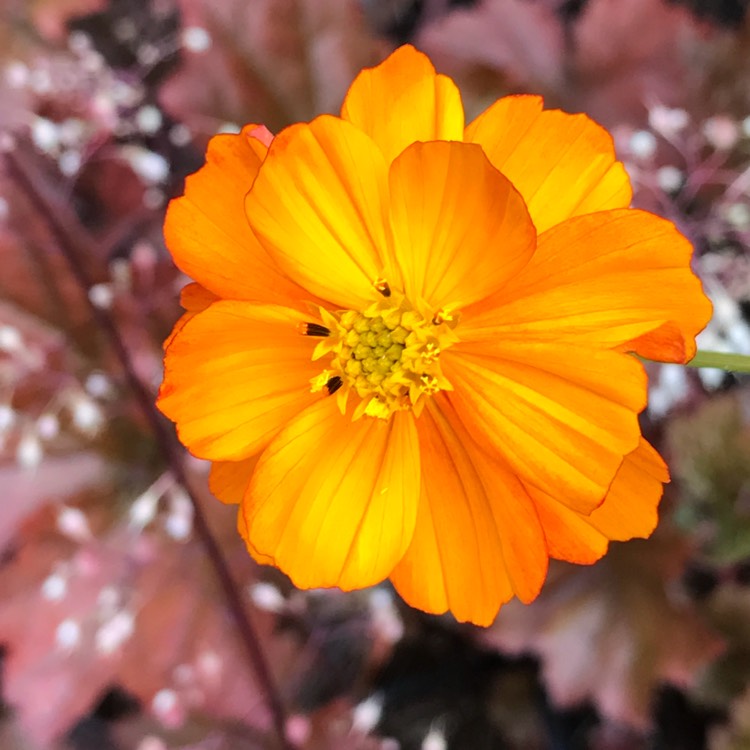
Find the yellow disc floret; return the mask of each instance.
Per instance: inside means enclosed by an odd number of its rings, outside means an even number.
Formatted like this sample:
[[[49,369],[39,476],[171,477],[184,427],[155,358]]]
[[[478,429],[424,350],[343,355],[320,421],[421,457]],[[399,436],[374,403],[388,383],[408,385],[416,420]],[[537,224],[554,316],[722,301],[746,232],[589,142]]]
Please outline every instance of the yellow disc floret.
[[[353,412],[355,419],[363,415],[387,419],[394,411],[412,408],[419,413],[424,405],[424,398],[441,390],[450,390],[451,386],[440,370],[439,359],[441,351],[457,340],[451,329],[451,322],[433,315],[424,316],[403,299],[390,298],[373,304],[363,311],[348,310],[332,313],[321,309],[327,337],[318,344],[313,358],[317,359],[329,354],[333,355],[325,370],[312,384],[313,390],[321,390],[323,385],[329,383],[332,376],[338,375],[343,386],[339,396],[343,410],[349,393],[353,392],[362,399]]]

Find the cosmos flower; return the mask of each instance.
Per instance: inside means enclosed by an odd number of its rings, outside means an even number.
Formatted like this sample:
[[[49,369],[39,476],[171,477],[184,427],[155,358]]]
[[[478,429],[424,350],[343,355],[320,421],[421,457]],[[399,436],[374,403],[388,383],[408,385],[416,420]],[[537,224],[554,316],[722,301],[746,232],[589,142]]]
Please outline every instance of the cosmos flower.
[[[501,98],[466,127],[458,88],[410,45],[357,76],[337,117],[325,115],[287,128],[274,137],[258,125],[210,141],[206,165],[187,181],[185,195],[171,202],[165,224],[166,242],[178,266],[196,281],[182,293],[186,312],[168,341],[159,407],[177,426],[179,438],[195,456],[213,461],[209,485],[220,500],[239,504],[239,528],[253,557],[282,569],[298,587],[357,589],[389,579],[408,603],[431,613],[452,612],[458,619],[487,625],[513,595],[528,603],[540,593],[550,557],[590,564],[605,553],[609,541],[649,535],[668,470],[659,455],[642,437],[637,416],[646,406],[647,378],[638,356],[683,363],[695,354],[694,338],[710,318],[711,307],[690,267],[691,246],[670,222],[630,207],[631,187],[608,134],[585,116],[544,110],[539,96]]]

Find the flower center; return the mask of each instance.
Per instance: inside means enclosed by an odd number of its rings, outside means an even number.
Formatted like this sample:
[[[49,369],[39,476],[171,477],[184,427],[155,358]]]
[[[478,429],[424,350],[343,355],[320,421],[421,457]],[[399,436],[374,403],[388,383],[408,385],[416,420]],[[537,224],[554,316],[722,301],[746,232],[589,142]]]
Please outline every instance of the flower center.
[[[338,390],[342,411],[350,392],[354,392],[362,401],[354,410],[354,420],[364,415],[386,419],[397,410],[411,409],[419,413],[424,405],[425,397],[453,387],[441,372],[439,363],[440,353],[457,340],[451,329],[452,317],[441,311],[427,319],[404,299],[397,300],[391,297],[372,305],[364,311],[348,310],[332,313],[320,310],[325,326],[308,323],[304,333],[326,337],[317,346],[312,359],[319,359],[330,353],[332,357],[327,369],[312,381],[312,391],[327,389],[330,394]]]

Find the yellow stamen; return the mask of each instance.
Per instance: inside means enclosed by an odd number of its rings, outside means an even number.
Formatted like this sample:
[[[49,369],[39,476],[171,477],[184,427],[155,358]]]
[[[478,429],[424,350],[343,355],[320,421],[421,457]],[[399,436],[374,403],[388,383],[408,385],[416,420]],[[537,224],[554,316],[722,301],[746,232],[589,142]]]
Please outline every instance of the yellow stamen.
[[[324,345],[316,348],[314,359],[331,354],[329,369],[312,381],[314,392],[328,386],[330,392],[340,389],[340,404],[345,405],[346,395],[351,391],[363,400],[354,410],[354,419],[365,416],[387,419],[397,410],[412,409],[418,414],[424,406],[424,398],[443,390],[450,390],[451,386],[440,370],[440,352],[457,341],[451,325],[424,316],[402,298],[375,303],[363,311],[347,310],[333,314],[322,310],[320,315],[331,332]],[[338,377],[332,391],[329,384]]]

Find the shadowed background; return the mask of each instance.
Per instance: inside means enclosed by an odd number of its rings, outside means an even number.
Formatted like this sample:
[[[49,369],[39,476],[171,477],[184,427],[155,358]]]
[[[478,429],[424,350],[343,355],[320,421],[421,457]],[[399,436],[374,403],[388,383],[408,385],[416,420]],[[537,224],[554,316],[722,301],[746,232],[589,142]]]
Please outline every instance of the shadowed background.
[[[653,365],[644,432],[669,460],[674,482],[667,487],[659,530],[651,540],[612,545],[609,555],[591,568],[555,564],[542,594],[531,606],[510,603],[485,631],[409,610],[387,586],[353,594],[294,591],[282,574],[251,562],[235,529],[234,511],[211,499],[206,487],[207,465],[169,449],[148,405],[161,379],[161,344],[179,314],[178,293],[186,281],[172,265],[160,234],[165,206],[200,165],[210,136],[258,121],[275,133],[290,123],[337,110],[354,75],[405,41],[415,44],[460,85],[469,119],[507,93],[542,93],[548,106],[586,112],[610,129],[635,186],[635,204],[673,220],[696,247],[695,267],[715,305],[715,318],[699,341],[702,348],[750,354],[750,24],[744,0],[0,0],[0,466],[1,750],[231,750],[278,748],[274,717],[233,618],[225,587],[231,584],[273,674],[288,744],[307,750],[742,750],[750,747],[750,380],[716,371]],[[207,551],[207,530],[227,558],[232,581],[217,579]],[[196,518],[188,489],[207,517]]]

